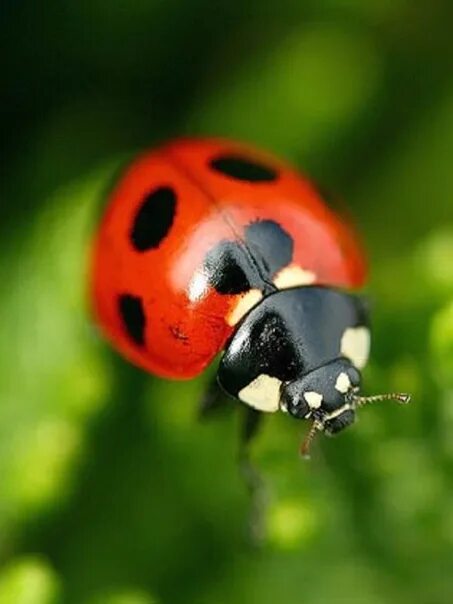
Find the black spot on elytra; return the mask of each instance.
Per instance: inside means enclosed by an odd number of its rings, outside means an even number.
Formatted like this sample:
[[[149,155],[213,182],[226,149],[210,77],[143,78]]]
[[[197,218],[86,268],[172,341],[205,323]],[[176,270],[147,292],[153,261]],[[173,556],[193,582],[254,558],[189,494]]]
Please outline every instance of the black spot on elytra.
[[[277,180],[278,174],[275,169],[257,162],[248,158],[234,154],[227,154],[218,156],[211,160],[209,164],[212,169],[226,176],[239,180],[249,182],[271,182]]]
[[[134,218],[133,224],[130,233],[130,239],[134,247],[137,251],[142,252],[157,248],[168,233],[173,223],[177,199],[175,191],[170,186],[161,186],[148,193],[143,200]]]
[[[244,251],[237,243],[228,241],[222,241],[212,250],[208,254],[205,260],[204,271],[208,278],[209,284],[222,294],[237,294],[248,291],[252,285],[253,275],[253,267],[247,266],[247,259]]]
[[[268,293],[273,290],[272,279],[276,273],[291,262],[293,251],[293,241],[291,237],[277,222],[270,220],[261,220],[252,223],[245,228],[245,241],[222,241],[207,254],[204,265],[204,272],[211,286],[215,288],[220,294],[237,294],[245,292],[252,288],[256,288]]]
[[[118,299],[118,308],[125,330],[132,341],[139,346],[143,346],[144,342],[144,334],[146,319],[143,307],[142,298],[128,294],[121,294]]]
[[[293,253],[293,239],[277,222],[270,220],[261,220],[252,223],[247,227],[245,235],[247,245],[251,253],[268,276],[273,277],[280,270],[286,266],[291,262]]]

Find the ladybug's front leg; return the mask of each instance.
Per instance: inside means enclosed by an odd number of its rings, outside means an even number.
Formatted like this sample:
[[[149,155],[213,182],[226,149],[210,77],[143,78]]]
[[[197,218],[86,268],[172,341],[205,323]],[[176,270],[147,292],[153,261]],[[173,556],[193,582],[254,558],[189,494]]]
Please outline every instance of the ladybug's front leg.
[[[214,373],[214,378],[210,381],[200,402],[198,413],[199,420],[203,421],[220,416],[223,411],[238,409],[241,413],[241,421],[239,437],[238,458],[238,467],[250,497],[250,507],[248,527],[250,537],[254,545],[259,545],[264,540],[264,520],[267,497],[264,480],[251,458],[250,447],[262,424],[263,414],[252,408],[235,401],[226,395],[220,387]]]
[[[268,500],[266,485],[261,473],[251,458],[251,444],[258,432],[263,420],[264,414],[250,407],[243,408],[243,420],[241,428],[238,459],[239,469],[246,485],[250,498],[250,506],[248,526],[249,534],[253,545],[261,545],[265,537],[265,516]]]
[[[220,415],[225,410],[236,408],[235,401],[228,397],[220,387],[217,381],[216,374],[210,379],[210,380],[199,403],[198,412],[198,418],[203,421]]]

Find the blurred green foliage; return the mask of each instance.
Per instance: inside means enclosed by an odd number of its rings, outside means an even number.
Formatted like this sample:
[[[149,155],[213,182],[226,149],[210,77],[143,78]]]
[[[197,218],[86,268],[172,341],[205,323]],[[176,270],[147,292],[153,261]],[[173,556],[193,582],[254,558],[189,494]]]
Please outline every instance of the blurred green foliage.
[[[318,604],[343,602],[448,604],[453,600],[453,176],[453,46],[451,41],[452,5],[448,0],[287,0],[243,3],[201,0],[40,2],[2,2],[4,141],[0,271],[0,604],[152,604],[255,603]],[[196,405],[208,376],[186,384],[154,380],[115,357],[90,324],[85,291],[87,251],[102,199],[124,156],[180,134],[229,136],[252,141],[292,160],[347,203],[367,242],[372,270],[369,291],[374,303],[373,361],[365,374],[367,391],[408,390],[415,396],[412,407],[383,406],[362,412],[358,426],[335,440],[319,439],[311,463],[302,463],[296,453],[302,427],[286,417],[270,417],[252,452],[266,479],[269,501],[266,542],[258,551],[251,548],[246,535],[248,500],[236,466],[238,413],[204,426],[196,422]]]

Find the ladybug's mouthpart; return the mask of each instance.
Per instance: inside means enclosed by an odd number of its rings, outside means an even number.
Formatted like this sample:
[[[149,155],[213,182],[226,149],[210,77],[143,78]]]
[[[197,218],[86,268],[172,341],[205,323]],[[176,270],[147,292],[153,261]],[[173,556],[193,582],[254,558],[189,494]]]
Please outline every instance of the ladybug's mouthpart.
[[[411,395],[404,393],[389,393],[367,396],[362,396],[357,394],[358,390],[357,388],[347,393],[345,397],[345,405],[334,415],[338,417],[347,412],[352,413],[358,408],[370,403],[393,400],[401,404],[408,404],[411,400]],[[333,414],[326,414],[314,420],[301,446],[300,451],[303,458],[310,459],[310,447],[313,440],[318,432],[326,431],[326,422],[332,418]]]

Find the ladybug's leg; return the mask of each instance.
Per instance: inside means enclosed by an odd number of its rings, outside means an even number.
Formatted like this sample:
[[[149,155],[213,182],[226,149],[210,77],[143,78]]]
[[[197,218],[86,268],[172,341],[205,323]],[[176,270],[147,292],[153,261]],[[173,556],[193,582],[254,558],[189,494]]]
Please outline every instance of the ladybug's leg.
[[[251,459],[250,450],[250,446],[259,429],[262,424],[263,414],[255,409],[249,407],[245,407],[242,427],[240,435],[240,440],[238,461],[241,474],[244,480],[249,493],[250,499],[249,531],[253,545],[259,545],[264,541],[265,535],[265,513],[267,505],[267,498],[266,486],[262,476],[258,469]]]
[[[264,480],[251,458],[250,451],[251,444],[262,423],[263,414],[257,410],[234,401],[224,393],[214,377],[206,389],[199,406],[198,413],[199,420],[203,421],[220,416],[224,411],[238,409],[242,413],[239,439],[238,462],[239,470],[250,496],[250,509],[248,525],[249,534],[253,544],[258,545],[262,543],[265,535],[264,522],[267,499]]]
[[[208,385],[201,399],[198,410],[198,416],[200,420],[205,420],[219,415],[224,410],[236,408],[234,401],[225,394],[218,384],[216,377],[215,375]]]
[[[250,444],[253,439],[257,434],[260,427],[262,423],[263,413],[249,406],[245,406],[243,409],[244,413],[243,424],[242,422],[240,437],[241,450],[243,449],[247,450]]]

